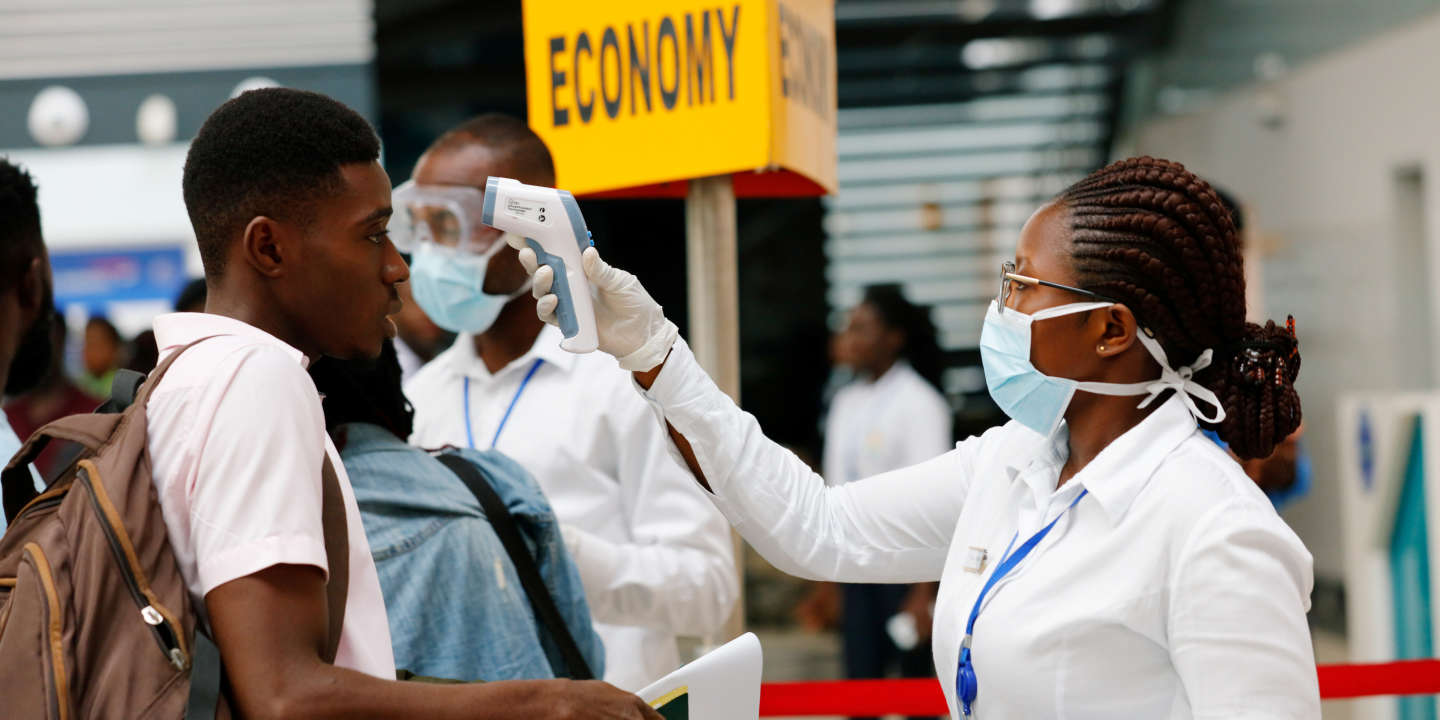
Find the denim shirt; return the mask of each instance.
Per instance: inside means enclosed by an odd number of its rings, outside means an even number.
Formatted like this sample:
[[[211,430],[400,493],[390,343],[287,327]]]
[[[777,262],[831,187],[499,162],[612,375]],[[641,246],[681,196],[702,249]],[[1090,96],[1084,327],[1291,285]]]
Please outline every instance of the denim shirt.
[[[356,423],[342,426],[344,445],[341,455],[355,493],[384,594],[396,665],[419,675],[467,681],[554,678],[548,656],[563,662],[549,633],[540,633],[530,604],[511,561],[475,497],[455,474],[421,449],[414,448],[378,426]],[[597,678],[604,672],[603,645],[593,629],[579,574],[566,550],[554,514],[536,482],[522,467],[498,452],[462,450],[458,454],[476,464],[510,510],[571,633]]]

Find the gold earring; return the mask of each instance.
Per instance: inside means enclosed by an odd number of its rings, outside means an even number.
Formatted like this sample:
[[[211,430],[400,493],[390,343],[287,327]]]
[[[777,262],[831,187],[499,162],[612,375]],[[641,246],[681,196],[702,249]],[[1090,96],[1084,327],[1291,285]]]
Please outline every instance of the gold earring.
[[[1101,343],[1098,347],[1098,351],[1103,352],[1107,351],[1106,350],[1106,345],[1102,344]]]

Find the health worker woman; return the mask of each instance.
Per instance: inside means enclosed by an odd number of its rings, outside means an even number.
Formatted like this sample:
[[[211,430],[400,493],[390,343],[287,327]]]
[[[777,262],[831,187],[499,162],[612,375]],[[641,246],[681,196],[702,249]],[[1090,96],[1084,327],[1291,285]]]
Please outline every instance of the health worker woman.
[[[1313,580],[1311,555],[1235,461],[1199,431],[1212,427],[1240,458],[1265,456],[1299,424],[1301,411],[1293,385],[1300,364],[1293,328],[1246,323],[1241,256],[1232,220],[1209,185],[1174,162],[1135,157],[1089,175],[1035,212],[1020,232],[1014,262],[1005,262],[981,332],[980,348],[989,391],[1012,420],[927,462],[850,484],[829,486],[788,451],[764,437],[755,420],[719,391],[634,276],[605,264],[591,248],[583,260],[595,293],[600,346],[631,371],[691,470],[739,532],[773,564],[797,576],[845,582],[910,583],[941,580],[933,631],[934,660],[954,718],[1319,718],[1318,687],[1306,615]],[[553,322],[552,274],[523,249],[521,260],[533,272],[541,317]]]

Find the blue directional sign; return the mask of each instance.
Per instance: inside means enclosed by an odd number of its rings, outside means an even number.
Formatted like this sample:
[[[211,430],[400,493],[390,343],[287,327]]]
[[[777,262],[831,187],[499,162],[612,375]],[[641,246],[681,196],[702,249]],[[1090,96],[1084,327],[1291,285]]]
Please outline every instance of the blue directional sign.
[[[163,247],[124,248],[84,251],[58,251],[51,254],[50,259],[54,278],[56,306],[63,311],[76,304],[86,307],[90,314],[104,313],[106,305],[117,302],[154,300],[172,301],[187,280],[183,251],[179,246]]]

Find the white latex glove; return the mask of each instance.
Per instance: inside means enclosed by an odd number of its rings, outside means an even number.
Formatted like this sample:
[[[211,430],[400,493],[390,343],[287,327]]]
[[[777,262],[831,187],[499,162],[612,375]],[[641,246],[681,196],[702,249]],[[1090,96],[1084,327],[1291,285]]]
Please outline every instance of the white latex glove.
[[[648,293],[633,274],[611,266],[602,259],[595,248],[589,247],[582,253],[582,266],[591,288],[599,349],[617,358],[621,367],[629,371],[646,371],[654,368],[664,361],[678,336],[678,328],[664,316],[662,308]],[[517,237],[511,243],[519,252],[519,261],[533,279],[532,292],[538,301],[537,312],[541,320],[552,325],[559,324],[555,312],[559,299],[550,292],[553,281],[553,269],[538,264],[536,254]]]

